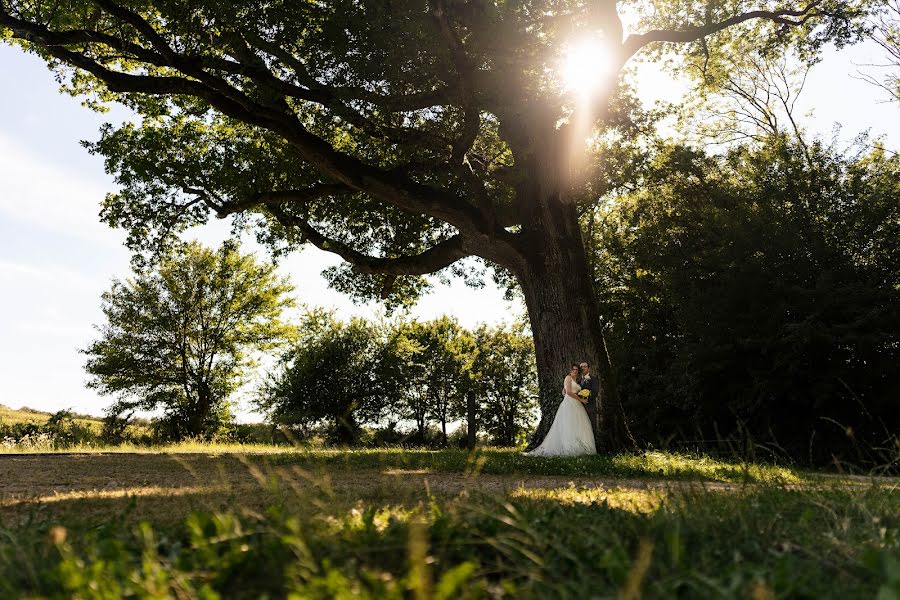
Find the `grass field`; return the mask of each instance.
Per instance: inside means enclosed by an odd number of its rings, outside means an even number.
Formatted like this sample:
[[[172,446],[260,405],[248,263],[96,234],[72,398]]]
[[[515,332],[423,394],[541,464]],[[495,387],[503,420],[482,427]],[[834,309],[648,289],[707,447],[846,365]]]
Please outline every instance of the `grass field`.
[[[896,479],[834,477],[771,466],[731,464],[710,459],[658,453],[567,459],[532,459],[507,450],[461,451],[304,451],[271,447],[191,446],[145,453],[11,454],[0,456],[0,597],[163,598],[263,597],[496,598],[894,598],[900,591],[900,506]]]
[[[61,411],[55,414],[23,407],[16,409],[0,404],[0,452],[35,452],[64,450],[76,446],[83,450],[102,445],[104,420],[99,417],[77,414],[66,411]],[[126,426],[124,433],[130,439],[146,439],[151,432],[148,421],[141,419],[135,419]]]

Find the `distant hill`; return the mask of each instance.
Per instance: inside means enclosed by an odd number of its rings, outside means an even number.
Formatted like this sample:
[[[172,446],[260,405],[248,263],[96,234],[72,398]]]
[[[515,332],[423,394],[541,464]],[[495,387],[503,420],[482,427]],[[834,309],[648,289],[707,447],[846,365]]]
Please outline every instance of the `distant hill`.
[[[0,404],[0,423],[8,424],[25,423],[31,422],[39,425],[47,422],[53,413],[49,412],[41,411],[27,407],[22,407],[15,409]],[[102,426],[102,417],[72,413],[73,418],[76,422],[98,428]]]
[[[16,409],[0,404],[0,423],[10,424],[24,422],[32,422],[38,424],[43,424],[55,413],[42,411],[25,406]],[[87,424],[96,424],[98,427],[102,425],[103,417],[72,412],[72,416],[75,421]],[[139,426],[149,426],[150,422],[149,419],[139,418],[132,418],[129,423]]]

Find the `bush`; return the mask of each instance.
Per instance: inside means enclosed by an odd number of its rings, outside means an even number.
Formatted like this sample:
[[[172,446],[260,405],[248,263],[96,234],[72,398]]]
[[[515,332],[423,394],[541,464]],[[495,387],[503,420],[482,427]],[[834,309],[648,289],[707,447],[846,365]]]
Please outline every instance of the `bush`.
[[[61,410],[51,415],[47,422],[42,427],[43,432],[49,434],[57,447],[70,447],[78,445],[87,445],[97,443],[99,439],[97,434],[91,427],[76,422],[72,412],[68,410]]]
[[[280,434],[275,426],[263,423],[247,423],[243,424],[234,424],[228,438],[235,442],[245,444],[290,444],[290,440],[282,434]]]
[[[82,445],[94,445],[100,442],[100,438],[90,426],[77,422],[74,414],[69,410],[61,410],[52,414],[45,423],[23,422],[8,424],[0,423],[0,447],[10,450],[55,450],[69,448]],[[23,409],[23,411],[35,414],[42,414],[37,411],[30,409]]]

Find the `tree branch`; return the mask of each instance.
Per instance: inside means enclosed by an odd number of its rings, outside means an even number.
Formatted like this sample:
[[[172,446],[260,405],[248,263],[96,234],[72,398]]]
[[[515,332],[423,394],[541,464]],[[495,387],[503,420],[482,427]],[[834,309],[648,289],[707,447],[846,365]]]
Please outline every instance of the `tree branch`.
[[[757,19],[762,19],[789,26],[798,26],[802,25],[811,18],[823,14],[815,9],[823,0],[814,0],[801,9],[786,9],[774,11],[758,10],[739,14],[719,22],[711,23],[701,26],[692,26],[682,30],[652,30],[643,34],[632,34],[627,37],[622,47],[621,65],[626,62],[643,47],[654,42],[689,43],[700,39],[746,21]]]
[[[318,183],[304,189],[286,190],[273,191],[256,194],[244,200],[228,202],[217,202],[209,199],[209,194],[203,190],[193,188],[183,187],[186,192],[205,196],[207,204],[216,211],[217,217],[222,218],[256,207],[289,204],[303,204],[316,199],[334,195],[352,193],[353,190],[342,184]]]
[[[357,251],[346,244],[322,234],[307,221],[284,211],[279,201],[271,201],[265,205],[272,215],[284,226],[297,229],[302,233],[303,239],[323,250],[336,254],[352,265],[354,271],[358,273],[392,275],[396,276],[407,275],[425,275],[446,267],[471,254],[463,248],[463,237],[458,234],[441,242],[417,255],[391,258],[373,257]]]
[[[324,250],[338,255],[351,264],[357,273],[396,275],[424,275],[445,267],[460,259],[470,255],[463,247],[463,239],[461,235],[454,236],[417,255],[391,258],[373,257],[355,250],[347,244],[323,235],[305,219],[284,210],[285,205],[301,205],[315,199],[337,194],[345,194],[353,191],[342,184],[319,183],[304,189],[271,191],[254,195],[246,200],[226,203],[212,199],[207,191],[197,188],[182,186],[185,192],[196,195],[197,199],[191,205],[201,199],[214,209],[220,218],[255,207],[264,206],[283,226],[299,230],[303,239]]]
[[[18,19],[7,12],[4,6],[0,3],[0,25],[9,28],[15,37],[34,43],[45,48],[53,56],[65,63],[88,72],[104,83],[111,91],[121,93],[143,93],[159,95],[177,94],[190,95],[206,100],[224,112],[230,111],[246,117],[254,112],[264,114],[268,111],[222,80],[213,82],[211,77],[205,77],[206,81],[174,76],[135,75],[111,70],[93,59],[65,47],[81,42],[88,43],[92,42],[110,45],[115,48],[134,53],[137,58],[154,66],[166,66],[166,61],[161,56],[139,45],[118,42],[110,36],[96,32],[78,30],[74,31],[55,32],[34,23]],[[228,94],[223,94],[223,85],[229,88]],[[196,72],[197,68],[191,64],[189,71]]]
[[[177,69],[183,73],[202,82],[212,89],[248,108],[252,105],[244,92],[236,88],[227,81],[208,72],[203,68],[200,61],[176,52],[159,32],[141,15],[110,0],[94,0],[95,3],[112,16],[131,26],[152,45],[164,60],[163,64],[153,61],[156,66],[169,66]],[[237,67],[236,71],[249,76],[259,85],[266,86],[279,91],[283,90],[304,92],[304,90],[277,78],[264,68],[260,68],[258,64],[248,65],[244,63],[235,63],[231,61],[220,60],[216,63],[230,63]]]
[[[386,95],[359,88],[338,87],[321,85],[307,70],[305,65],[292,54],[280,46],[265,39],[255,32],[249,30],[241,32],[248,44],[277,60],[285,67],[292,70],[305,89],[302,94],[288,94],[292,96],[307,100],[332,108],[339,104],[346,109],[345,101],[359,101],[375,105],[384,110],[396,112],[406,112],[424,109],[450,103],[450,89],[445,87],[440,87],[430,91],[399,95]]]
[[[46,27],[17,19],[8,13],[4,4],[0,2],[0,25],[8,27],[15,36],[42,45],[52,55],[70,65],[91,73],[112,91],[121,93],[180,94],[198,97],[226,115],[249,124],[265,128],[281,136],[298,151],[301,157],[328,177],[356,191],[362,192],[399,209],[414,214],[425,214],[445,221],[458,229],[481,235],[495,235],[494,227],[477,208],[451,192],[421,184],[397,170],[389,171],[368,164],[355,157],[338,151],[329,143],[305,129],[293,113],[259,104],[223,80],[197,70],[194,65],[186,65],[179,59],[178,69],[192,78],[195,72],[201,81],[184,77],[137,75],[111,70],[88,57],[60,46]]]
[[[480,111],[475,100],[475,93],[472,78],[474,66],[466,52],[461,39],[450,23],[447,12],[446,0],[435,0],[433,14],[450,52],[451,59],[457,72],[458,83],[463,97],[464,112],[462,132],[457,140],[453,144],[451,155],[451,161],[455,164],[460,164],[473,144],[481,128]]]

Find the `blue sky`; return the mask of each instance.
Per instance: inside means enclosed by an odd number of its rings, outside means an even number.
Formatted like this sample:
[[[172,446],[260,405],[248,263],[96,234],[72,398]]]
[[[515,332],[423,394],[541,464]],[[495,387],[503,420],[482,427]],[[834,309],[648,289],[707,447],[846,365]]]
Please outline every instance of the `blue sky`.
[[[96,139],[100,124],[128,117],[123,110],[101,115],[83,108],[78,100],[59,93],[53,77],[40,60],[9,46],[0,45],[0,148],[0,383],[0,404],[16,407],[24,405],[50,411],[68,408],[97,415],[110,402],[84,387],[83,356],[78,353],[94,337],[92,326],[100,322],[99,298],[112,277],[127,277],[129,256],[122,246],[123,233],[109,229],[97,220],[100,199],[114,188],[111,177],[104,173],[101,159],[89,155],[78,143],[83,139]],[[897,106],[884,103],[879,90],[852,77],[860,64],[878,61],[877,49],[872,44],[831,53],[812,72],[799,105],[799,113],[815,112],[801,121],[812,134],[829,136],[835,121],[844,124],[839,138],[846,141],[867,128],[875,135],[886,135],[888,149],[900,150],[900,122]],[[521,305],[504,301],[499,290],[489,283],[485,289],[473,290],[456,283],[450,286],[440,285],[415,308],[414,316],[427,318],[441,314],[456,315],[465,326],[509,320],[523,312]],[[319,272],[340,259],[310,248],[283,261],[279,269],[295,281],[299,302],[335,308],[341,316],[377,314],[377,306],[355,306],[341,295],[328,289]],[[644,97],[649,101],[683,91],[667,76],[645,69],[640,77]],[[207,243],[216,244],[227,235],[227,223],[219,222],[191,234]],[[253,418],[245,399],[238,410],[243,419]],[[263,252],[249,241],[244,248]]]

